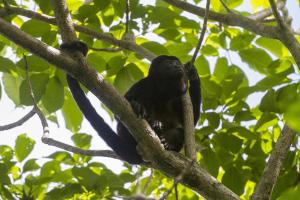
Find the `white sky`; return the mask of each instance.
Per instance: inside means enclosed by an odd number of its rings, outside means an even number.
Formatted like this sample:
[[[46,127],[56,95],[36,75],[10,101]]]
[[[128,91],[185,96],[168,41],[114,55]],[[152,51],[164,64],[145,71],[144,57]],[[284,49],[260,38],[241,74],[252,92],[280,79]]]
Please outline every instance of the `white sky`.
[[[15,140],[18,135],[22,133],[27,133],[28,136],[36,140],[36,145],[29,158],[37,158],[40,162],[47,161],[47,159],[40,159],[47,156],[55,151],[59,151],[60,149],[43,144],[40,139],[42,135],[42,128],[38,117],[35,116],[21,126],[4,132],[0,132],[0,145],[8,145],[13,147],[15,144]],[[6,95],[3,90],[3,83],[2,86],[2,97],[0,100],[0,124],[3,125],[13,122],[22,117],[31,110],[31,107],[19,108],[16,109],[13,103]],[[59,115],[60,128],[49,121],[50,129],[50,137],[69,144],[73,144],[70,138],[73,134],[71,132],[64,128],[63,120],[60,114]],[[91,127],[85,119],[82,125],[81,132],[89,134],[93,136],[91,149],[98,149],[100,150],[108,148]],[[246,64],[242,63],[237,55],[231,54],[231,58],[235,64],[242,67],[243,70],[247,75],[251,84],[255,84],[262,76],[250,69]],[[299,4],[296,3],[296,0],[287,0],[288,4],[287,4],[290,14],[293,18],[293,25],[296,29],[300,28],[300,20]],[[122,163],[114,159],[104,158],[94,158],[94,159],[107,165],[111,169],[117,172],[121,170]],[[99,110],[102,116],[104,116],[106,122],[112,123],[107,114],[100,109],[99,102],[93,95],[89,94],[88,97]],[[256,105],[258,97],[257,95],[251,95],[248,100],[248,102],[252,102],[251,105]],[[251,11],[248,1],[241,7],[244,10]],[[214,66],[214,59],[209,58],[210,66]],[[144,2],[150,3],[154,0],[148,1],[144,0]],[[152,34],[146,35],[151,38]],[[196,17],[191,15],[188,17]],[[2,76],[1,72],[0,76]]]

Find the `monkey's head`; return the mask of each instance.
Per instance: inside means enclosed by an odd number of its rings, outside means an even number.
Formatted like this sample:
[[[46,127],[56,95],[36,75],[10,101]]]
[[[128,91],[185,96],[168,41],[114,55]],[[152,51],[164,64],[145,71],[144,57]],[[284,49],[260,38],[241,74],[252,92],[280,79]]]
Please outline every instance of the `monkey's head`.
[[[155,84],[157,89],[160,90],[165,93],[169,93],[168,96],[172,97],[179,96],[185,93],[187,89],[187,78],[185,74],[184,69],[182,64],[178,58],[174,56],[161,55],[161,56],[156,57],[152,62],[150,66],[149,73],[148,77],[152,80],[153,80]]]

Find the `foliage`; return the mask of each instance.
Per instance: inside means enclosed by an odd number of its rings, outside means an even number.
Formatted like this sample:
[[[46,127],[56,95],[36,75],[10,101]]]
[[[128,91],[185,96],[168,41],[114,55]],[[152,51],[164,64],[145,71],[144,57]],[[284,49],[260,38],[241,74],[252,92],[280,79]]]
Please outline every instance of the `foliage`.
[[[237,27],[220,26],[216,23],[209,23],[208,32],[205,43],[195,63],[201,79],[202,95],[202,114],[196,130],[196,139],[201,148],[198,154],[200,165],[243,199],[248,199],[261,175],[267,160],[279,136],[282,123],[286,122],[300,133],[300,93],[299,76],[295,74],[295,63],[282,43],[276,40],[263,37]],[[0,196],[4,199],[56,199],[104,199],[114,196],[129,196],[134,194],[146,185],[150,170],[141,166],[139,170],[124,163],[124,169],[117,174],[90,157],[57,151],[45,158],[31,158],[30,154],[34,149],[35,141],[28,134],[19,134],[14,147],[0,144]],[[23,54],[26,53],[35,96],[48,119],[56,122],[57,117],[61,112],[65,122],[57,121],[73,132],[72,140],[76,146],[85,149],[90,148],[91,136],[81,132],[83,117],[76,105],[67,87],[63,72],[41,59],[20,48],[0,35],[0,70],[1,74],[0,99],[4,92],[14,103],[17,108],[32,105],[25,73]],[[198,18],[187,14],[159,0],[153,5],[143,4],[138,0],[130,0],[130,9],[131,13],[130,30],[138,34],[135,43],[157,54],[168,54],[177,56],[182,62],[186,62],[191,58],[190,53],[197,43],[200,26]],[[148,62],[135,52],[126,51],[106,52],[90,50],[87,58],[88,62],[123,94],[132,84],[141,79],[147,74]],[[95,1],[85,4],[84,1],[67,0],[74,22],[100,32],[106,32],[121,40],[125,30],[124,20],[125,10],[125,0]],[[292,147],[273,193],[272,199],[294,199],[299,196],[299,150]],[[19,27],[25,32],[51,46],[58,47],[60,38],[57,33],[57,27],[38,20],[13,15],[5,18]],[[172,186],[172,180],[155,170],[149,186],[146,188],[145,195],[159,196]],[[30,9],[34,3],[37,12],[53,16],[50,1],[38,0],[27,0],[23,8]],[[92,48],[115,48],[111,45],[81,33],[77,36]],[[199,199],[199,195],[181,185],[178,187],[181,199]],[[253,10],[269,7],[268,0],[254,1],[250,2]],[[245,1],[225,0],[230,9],[239,8]],[[212,9],[218,12],[226,12],[219,0],[213,0]],[[172,192],[169,199],[176,198]],[[20,6],[12,0],[11,4]],[[139,176],[139,185],[136,183]],[[0,7],[4,8],[2,1]],[[239,10],[248,15],[244,10]],[[146,36],[151,32],[151,37]],[[193,0],[199,4],[199,0]]]

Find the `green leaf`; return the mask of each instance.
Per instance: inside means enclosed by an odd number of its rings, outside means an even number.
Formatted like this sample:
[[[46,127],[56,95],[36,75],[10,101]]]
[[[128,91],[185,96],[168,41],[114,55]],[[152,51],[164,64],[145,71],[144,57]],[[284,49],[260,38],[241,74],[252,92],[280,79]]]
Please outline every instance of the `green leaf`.
[[[115,75],[123,68],[126,61],[126,57],[118,56],[116,56],[112,58],[108,61],[107,70],[107,76],[111,76]]]
[[[102,54],[95,52],[91,52],[93,53],[89,53],[87,57],[88,63],[95,69],[99,72],[99,73],[104,71],[106,68],[106,63],[105,59],[100,55]]]
[[[30,76],[30,79],[32,84],[32,88],[35,99],[38,102],[40,100],[46,89],[46,85],[47,85],[49,79],[49,75],[44,73],[39,73],[41,74],[34,74]],[[23,105],[33,105],[32,99],[30,95],[30,89],[28,84],[28,80],[23,80],[20,86],[19,92],[20,94],[20,103]]]
[[[29,20],[23,23],[22,27],[21,25],[21,30],[22,30],[35,37],[40,37],[44,35],[45,34],[49,33],[51,29],[51,26],[47,23],[38,20],[32,19]]]
[[[241,57],[241,59],[245,62],[253,69],[263,74],[266,74],[267,72],[267,68],[271,62],[272,60],[270,56],[264,50],[257,48],[248,48],[250,49],[241,50],[239,53]]]
[[[59,162],[59,163],[63,163],[69,165],[73,165],[75,164],[75,160],[74,159],[70,154],[71,153],[58,151],[56,152],[55,152],[47,157]]]
[[[50,66],[49,63],[42,59],[34,55],[30,55],[32,56],[27,56],[26,58],[29,69],[31,71],[41,72],[47,70],[49,67]],[[25,70],[25,62],[23,57],[19,62],[18,60],[17,66]]]
[[[241,195],[243,194],[244,190],[244,186],[246,182],[244,178],[243,177],[244,175],[239,173],[239,170],[235,167],[230,167],[230,168],[226,170],[224,176],[223,174],[222,183],[234,191],[236,194]]]
[[[227,59],[223,57],[219,58],[218,58],[213,74],[219,81],[222,81],[227,73],[228,69],[229,68]]]
[[[83,188],[80,184],[74,183],[69,183],[60,188],[59,186],[54,188],[48,192],[47,191],[46,198],[47,199],[70,199],[75,198],[73,197],[77,195],[75,194],[80,194],[84,193],[84,189]],[[96,2],[98,2],[97,0]]]
[[[289,85],[288,85],[279,89],[276,93],[276,98],[278,106],[280,110],[280,111],[285,112],[289,107],[289,105],[291,105],[297,102],[297,98],[298,94],[297,90],[298,84],[291,84]]]
[[[16,66],[15,66],[14,62],[7,58],[5,58],[1,56],[0,57],[0,71],[3,72],[10,73],[10,71],[15,70]]]
[[[118,91],[122,94],[126,94],[125,93],[135,82],[135,81],[131,75],[129,70],[127,69],[129,68],[123,68],[123,69],[119,71],[114,81],[114,85]]]
[[[286,59],[280,59],[271,62],[267,69],[269,73],[275,75],[279,75],[286,76],[292,73],[294,73],[294,70],[293,65],[291,61]]]
[[[208,148],[209,149],[205,149],[202,151],[201,152],[202,157],[201,162],[212,176],[216,177],[218,174],[219,168],[219,164],[220,166],[219,160],[215,152]]]
[[[7,185],[11,184],[10,177],[9,179],[8,172],[8,168],[4,163],[0,163],[0,183],[1,183],[0,185]]]
[[[84,3],[84,0],[67,0],[66,3],[67,1],[68,8],[69,10],[75,12],[73,11],[77,11]]]
[[[16,106],[19,106],[20,104],[20,93],[19,88],[21,84],[21,80],[20,77],[16,77],[10,74],[6,73],[4,73],[2,77],[2,79],[4,86],[5,91],[8,97],[13,101]]]
[[[199,74],[199,75],[203,76],[205,75],[209,75],[211,74],[209,66],[209,63],[207,59],[202,55],[198,57],[195,62],[195,66]]]
[[[44,14],[51,14],[49,13],[53,12],[52,6],[51,5],[51,1],[39,0],[35,0],[35,1],[38,5],[41,10]]]
[[[143,46],[145,48],[146,48],[151,51],[157,55],[168,55],[169,53],[167,49],[162,45],[156,42],[145,42],[140,45]]]
[[[280,112],[277,105],[276,98],[276,94],[274,90],[272,89],[268,91],[262,99],[260,104],[259,109],[263,112],[276,112],[276,113]]]
[[[73,98],[69,92],[68,91],[65,95],[65,99],[64,104],[62,108],[62,112],[65,120],[66,128],[75,133],[79,131],[83,118],[82,114]]]
[[[0,155],[2,158],[2,160],[6,162],[11,160],[13,157],[14,153],[12,148],[6,145],[1,145],[0,148]]]
[[[40,176],[43,177],[54,177],[57,173],[61,172],[61,168],[59,162],[55,161],[50,161],[46,163],[42,166],[40,173]]]
[[[292,188],[287,191],[286,191],[276,200],[294,200],[299,198],[300,194],[300,187],[299,183],[296,187]]]
[[[85,187],[87,187],[87,189],[92,188],[98,187],[101,181],[101,177],[93,171],[90,169],[86,167],[78,168],[79,167],[74,167],[72,170],[72,172],[74,176],[78,181],[79,183]]]
[[[83,149],[89,149],[91,142],[92,137],[89,135],[82,133],[76,133],[78,134],[74,134],[71,138],[75,145]]]
[[[24,164],[22,172],[23,173],[30,171],[35,171],[39,169],[41,167],[36,163],[36,159],[31,159],[29,160]]]
[[[286,48],[279,40],[273,39],[262,37],[260,37],[255,41],[256,43],[257,44],[263,48],[266,49],[276,56],[279,57],[287,56],[288,54],[288,50]]]
[[[268,128],[273,126],[277,124],[278,122],[277,116],[275,114],[267,113],[263,113],[263,114],[259,120],[258,121],[255,127],[256,131],[259,132],[263,131],[268,130]]]
[[[60,81],[59,82],[58,78],[55,77],[50,79],[47,85],[45,93],[42,98],[42,102],[48,112],[50,113],[54,112],[62,107],[64,102],[64,88]]]
[[[14,150],[15,150],[17,160],[20,162],[22,161],[30,154],[34,147],[35,143],[35,141],[27,136],[26,134],[22,134],[17,137]]]
[[[208,44],[206,45],[201,48],[201,52],[203,55],[212,56],[218,56],[219,54],[217,48],[216,48],[211,45]]]
[[[239,34],[230,41],[230,49],[234,51],[240,50],[249,47],[252,41],[255,37],[256,36],[247,32],[245,32],[240,34]]]

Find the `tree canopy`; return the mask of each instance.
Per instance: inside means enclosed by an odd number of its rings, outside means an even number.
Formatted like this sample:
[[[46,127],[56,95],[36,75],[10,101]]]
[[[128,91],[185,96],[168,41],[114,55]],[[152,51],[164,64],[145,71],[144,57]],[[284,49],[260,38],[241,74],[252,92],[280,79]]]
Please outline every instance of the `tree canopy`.
[[[212,199],[275,199],[294,200],[300,196],[298,134],[300,130],[300,87],[299,80],[300,52],[299,18],[293,18],[296,6],[299,11],[299,1],[269,0],[254,1],[230,0],[213,0],[209,2],[202,0],[85,0],[20,0],[1,0],[0,7],[0,100],[5,95],[14,103],[15,109],[32,108],[23,118],[4,126],[0,119],[0,134],[6,135],[5,130],[20,126],[37,113],[44,128],[40,133],[20,132],[13,147],[0,141],[0,198],[5,199],[139,199],[179,199]],[[164,151],[148,124],[136,117],[122,95],[136,82],[147,76],[150,61],[157,55],[174,55],[184,63],[191,60],[202,32],[204,37],[195,65],[201,79],[202,99],[201,115],[194,132],[197,158],[192,159],[182,154]],[[94,160],[93,155],[118,159],[115,153],[98,146],[96,150],[90,149],[92,136],[81,129],[83,116],[73,99],[65,79],[66,72],[78,79],[88,92],[92,93],[102,102],[101,107],[111,116],[116,115],[128,128],[139,144],[138,148],[150,164],[141,166],[132,166],[124,162],[124,169],[119,173],[110,170],[108,166]],[[59,50],[59,44],[70,41],[82,40],[90,47],[87,57],[70,55]],[[74,144],[67,144],[52,137],[47,123],[63,125],[73,133],[71,139]],[[50,155],[43,155],[39,158],[31,157],[30,153],[37,150],[34,145],[41,142],[32,138],[34,134],[40,134],[43,143],[54,146],[57,150]],[[203,21],[206,16],[208,20],[206,31]],[[7,114],[0,111],[1,118]],[[205,5],[210,5],[209,11]]]

